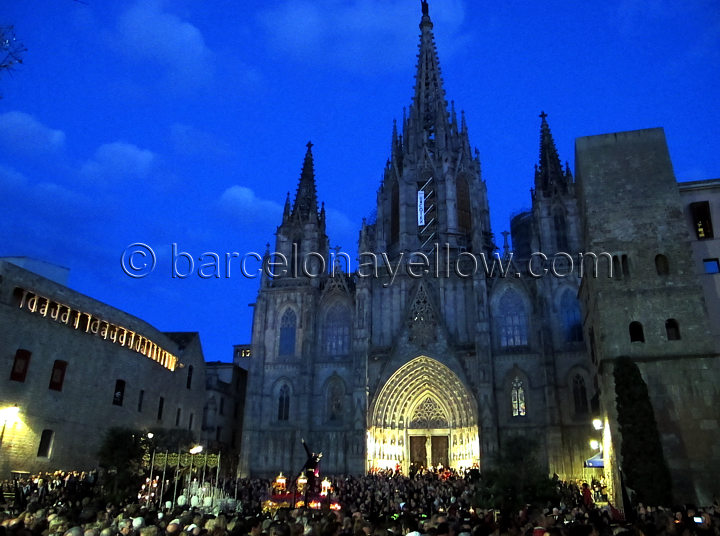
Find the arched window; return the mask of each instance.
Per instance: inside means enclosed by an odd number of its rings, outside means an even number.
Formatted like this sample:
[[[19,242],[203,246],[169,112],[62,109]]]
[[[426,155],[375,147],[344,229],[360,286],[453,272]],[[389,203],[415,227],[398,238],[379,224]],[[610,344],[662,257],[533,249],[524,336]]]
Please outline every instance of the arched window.
[[[279,355],[284,356],[295,355],[296,331],[296,317],[295,312],[291,309],[287,309],[281,318],[279,337]]]
[[[563,322],[564,338],[566,342],[577,342],[582,341],[582,327],[580,310],[578,302],[571,292],[567,291],[563,295],[560,305]]]
[[[565,217],[561,209],[555,209],[553,217],[557,252],[567,252],[569,248],[568,246],[566,222]]]
[[[522,380],[516,376],[512,382],[511,387],[511,393],[512,415],[514,417],[521,417],[526,416],[525,394]]]
[[[674,319],[669,319],[665,322],[666,334],[668,340],[680,340],[681,338],[680,333],[679,326],[678,322]]]
[[[326,402],[327,420],[331,422],[337,422],[342,421],[343,413],[343,405],[344,389],[341,380],[337,379],[333,379],[328,385],[326,393]]]
[[[458,227],[461,233],[470,233],[472,224],[470,198],[469,188],[467,180],[463,177],[458,177],[456,184],[457,209]]]
[[[391,192],[390,237],[390,243],[393,244],[399,241],[400,228],[399,215],[399,187],[397,182],[394,182]]]
[[[643,327],[641,323],[636,321],[630,322],[629,328],[630,342],[645,342],[644,335]]]
[[[278,404],[278,421],[289,421],[290,390],[287,385],[284,385],[279,389]]]
[[[527,316],[523,302],[520,296],[515,291],[507,291],[500,300],[496,312],[498,319],[498,335],[500,347],[505,348],[524,346],[528,344],[528,335]]]
[[[324,318],[324,323],[322,347],[325,355],[345,355],[349,352],[350,330],[351,321],[349,308],[341,304],[335,304],[327,309]]]
[[[587,392],[584,378],[580,374],[576,374],[573,379],[573,395],[575,414],[580,415],[587,414],[589,410]]]
[[[658,275],[669,275],[669,264],[668,260],[666,256],[662,254],[658,254],[655,258],[655,262],[656,270]]]

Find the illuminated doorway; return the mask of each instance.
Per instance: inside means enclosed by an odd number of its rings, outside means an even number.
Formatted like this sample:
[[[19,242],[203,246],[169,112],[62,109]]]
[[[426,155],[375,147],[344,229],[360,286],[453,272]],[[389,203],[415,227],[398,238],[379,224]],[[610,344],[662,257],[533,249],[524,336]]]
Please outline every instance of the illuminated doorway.
[[[477,408],[474,398],[456,374],[437,360],[424,356],[420,356],[408,362],[396,371],[379,391],[371,406],[368,433],[367,456],[367,470],[400,467],[406,475],[412,462],[416,467],[442,466],[457,469],[480,466],[478,416]]]

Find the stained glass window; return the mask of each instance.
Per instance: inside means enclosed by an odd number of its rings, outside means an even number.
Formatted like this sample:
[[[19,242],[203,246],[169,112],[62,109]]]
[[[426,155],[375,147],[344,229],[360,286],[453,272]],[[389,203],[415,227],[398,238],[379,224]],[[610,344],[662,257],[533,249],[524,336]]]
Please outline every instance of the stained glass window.
[[[512,414],[513,417],[522,417],[526,415],[526,409],[524,388],[522,380],[518,377],[515,377],[512,383],[511,390]]]
[[[502,297],[498,306],[497,314],[499,318],[499,339],[500,345],[502,348],[524,346],[528,344],[528,332],[527,317],[524,305],[519,295],[513,291],[508,291]]]

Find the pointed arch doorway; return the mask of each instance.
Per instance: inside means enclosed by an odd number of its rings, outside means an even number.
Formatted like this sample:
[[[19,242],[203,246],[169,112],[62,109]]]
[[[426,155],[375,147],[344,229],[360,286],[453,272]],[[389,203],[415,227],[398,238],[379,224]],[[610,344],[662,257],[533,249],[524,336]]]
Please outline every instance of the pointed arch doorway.
[[[451,369],[434,359],[420,355],[399,368],[380,389],[372,404],[367,435],[367,470],[401,467],[407,475],[411,464],[425,467],[443,465],[457,470],[480,465],[478,414],[475,399],[460,379]]]

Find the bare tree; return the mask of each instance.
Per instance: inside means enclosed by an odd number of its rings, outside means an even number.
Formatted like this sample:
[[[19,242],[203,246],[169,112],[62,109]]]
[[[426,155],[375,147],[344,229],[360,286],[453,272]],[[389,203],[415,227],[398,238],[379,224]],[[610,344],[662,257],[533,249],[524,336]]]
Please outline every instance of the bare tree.
[[[5,71],[10,72],[14,69],[16,65],[22,63],[22,56],[27,49],[16,38],[13,26],[0,26],[0,74]]]

